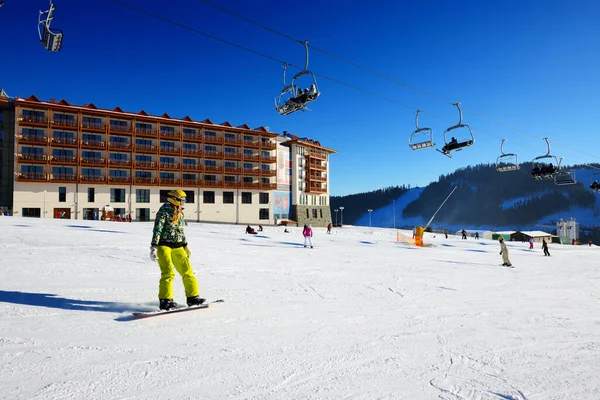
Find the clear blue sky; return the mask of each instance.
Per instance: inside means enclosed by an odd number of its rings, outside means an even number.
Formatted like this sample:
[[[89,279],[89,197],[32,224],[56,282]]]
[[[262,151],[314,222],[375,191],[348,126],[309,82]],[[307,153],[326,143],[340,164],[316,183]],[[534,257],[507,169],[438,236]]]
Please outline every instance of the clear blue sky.
[[[57,8],[52,26],[64,31],[63,49],[57,53],[46,52],[38,41],[36,23],[39,9],[48,9],[48,0],[6,0],[0,11],[0,86],[13,96],[65,99],[74,104],[94,103],[98,107],[112,109],[119,106],[126,111],[186,117],[253,126],[266,126],[279,133],[285,130],[320,141],[322,145],[339,151],[331,157],[330,183],[333,196],[357,193],[401,184],[424,185],[458,168],[479,163],[494,162],[499,155],[501,138],[508,138],[504,151],[517,153],[522,162],[547,153],[542,137],[550,137],[553,155],[565,157],[564,164],[600,162],[599,112],[600,108],[600,2],[592,0],[429,1],[382,0],[378,1],[270,1],[212,1],[238,14],[351,61],[427,93],[412,90],[312,50],[308,69],[378,95],[374,97],[322,78],[318,80],[322,96],[309,107],[313,110],[280,117],[274,109],[274,99],[281,89],[281,64],[103,0],[54,0]],[[294,65],[304,65],[304,47],[198,1],[121,0],[131,5]],[[443,131],[458,121],[457,109],[443,101],[461,102],[464,113],[463,122],[470,125],[476,137],[475,145],[447,158],[433,149],[413,151],[407,146],[417,108],[422,110],[420,125],[432,127],[438,148],[443,145]],[[514,129],[480,116],[475,113],[498,120]]]

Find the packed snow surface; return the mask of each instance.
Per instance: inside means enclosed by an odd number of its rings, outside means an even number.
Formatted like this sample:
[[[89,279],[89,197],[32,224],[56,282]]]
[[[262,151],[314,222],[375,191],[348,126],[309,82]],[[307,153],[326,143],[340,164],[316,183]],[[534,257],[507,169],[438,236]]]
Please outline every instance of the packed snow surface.
[[[335,228],[330,236],[321,228],[314,228],[314,249],[304,248],[300,228],[266,227],[259,235],[244,235],[245,226],[188,223],[186,231],[202,296],[210,300],[225,299],[207,309],[135,320],[131,312],[156,310],[159,273],[158,265],[148,260],[152,223],[129,223],[0,217],[1,258],[0,269],[0,392],[3,399],[453,399],[600,399],[600,248],[550,244],[551,257],[545,257],[538,243],[532,251],[527,243],[507,243],[514,269],[501,266],[498,242],[427,234],[423,249],[396,241],[396,230],[358,227]],[[177,275],[174,287],[177,302],[186,302],[181,281]]]

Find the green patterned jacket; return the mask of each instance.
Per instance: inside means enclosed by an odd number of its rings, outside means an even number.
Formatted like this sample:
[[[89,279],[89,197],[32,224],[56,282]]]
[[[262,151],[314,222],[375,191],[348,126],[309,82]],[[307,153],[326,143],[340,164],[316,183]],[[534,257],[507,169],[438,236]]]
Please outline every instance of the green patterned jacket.
[[[173,248],[185,247],[187,243],[183,228],[184,220],[183,212],[181,212],[179,219],[174,224],[172,221],[175,211],[175,207],[170,203],[166,202],[161,207],[157,213],[155,221],[151,243],[151,246],[165,246]]]

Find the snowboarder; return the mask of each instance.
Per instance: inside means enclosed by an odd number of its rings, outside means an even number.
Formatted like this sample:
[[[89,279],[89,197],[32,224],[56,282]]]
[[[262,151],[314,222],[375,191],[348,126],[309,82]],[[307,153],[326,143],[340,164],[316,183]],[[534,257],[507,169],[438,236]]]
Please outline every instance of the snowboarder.
[[[501,248],[500,255],[502,255],[503,261],[503,266],[512,266],[512,265],[508,257],[508,249],[506,245],[502,236],[500,236],[498,240],[499,240],[500,246]]]
[[[158,262],[161,273],[159,284],[159,309],[166,310],[176,308],[177,304],[173,300],[172,284],[175,276],[174,269],[181,275],[187,299],[187,306],[200,305],[206,300],[199,297],[198,284],[192,268],[190,260],[191,252],[187,243],[183,228],[184,222],[183,206],[186,198],[185,192],[181,190],[172,190],[167,193],[167,200],[160,208],[156,216],[151,243],[150,259]]]
[[[307,243],[310,244],[310,248],[313,248],[312,238],[313,234],[313,232],[310,224],[306,225],[304,225],[303,233],[304,239],[304,245],[305,249],[307,247]]]
[[[542,242],[542,247],[544,252],[544,256],[550,256],[550,254],[548,248],[547,242],[546,242],[544,238]]]

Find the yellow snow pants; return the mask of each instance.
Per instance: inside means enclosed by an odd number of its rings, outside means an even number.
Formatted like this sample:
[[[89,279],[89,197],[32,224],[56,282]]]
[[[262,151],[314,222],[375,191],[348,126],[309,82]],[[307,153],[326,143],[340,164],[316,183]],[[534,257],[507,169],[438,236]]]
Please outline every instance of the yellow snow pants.
[[[194,297],[199,295],[198,283],[192,269],[190,261],[183,247],[179,248],[172,248],[165,246],[158,246],[157,252],[158,258],[158,262],[161,272],[161,276],[159,284],[159,299],[173,299],[172,284],[175,276],[174,269],[181,275],[185,291],[186,297]]]

